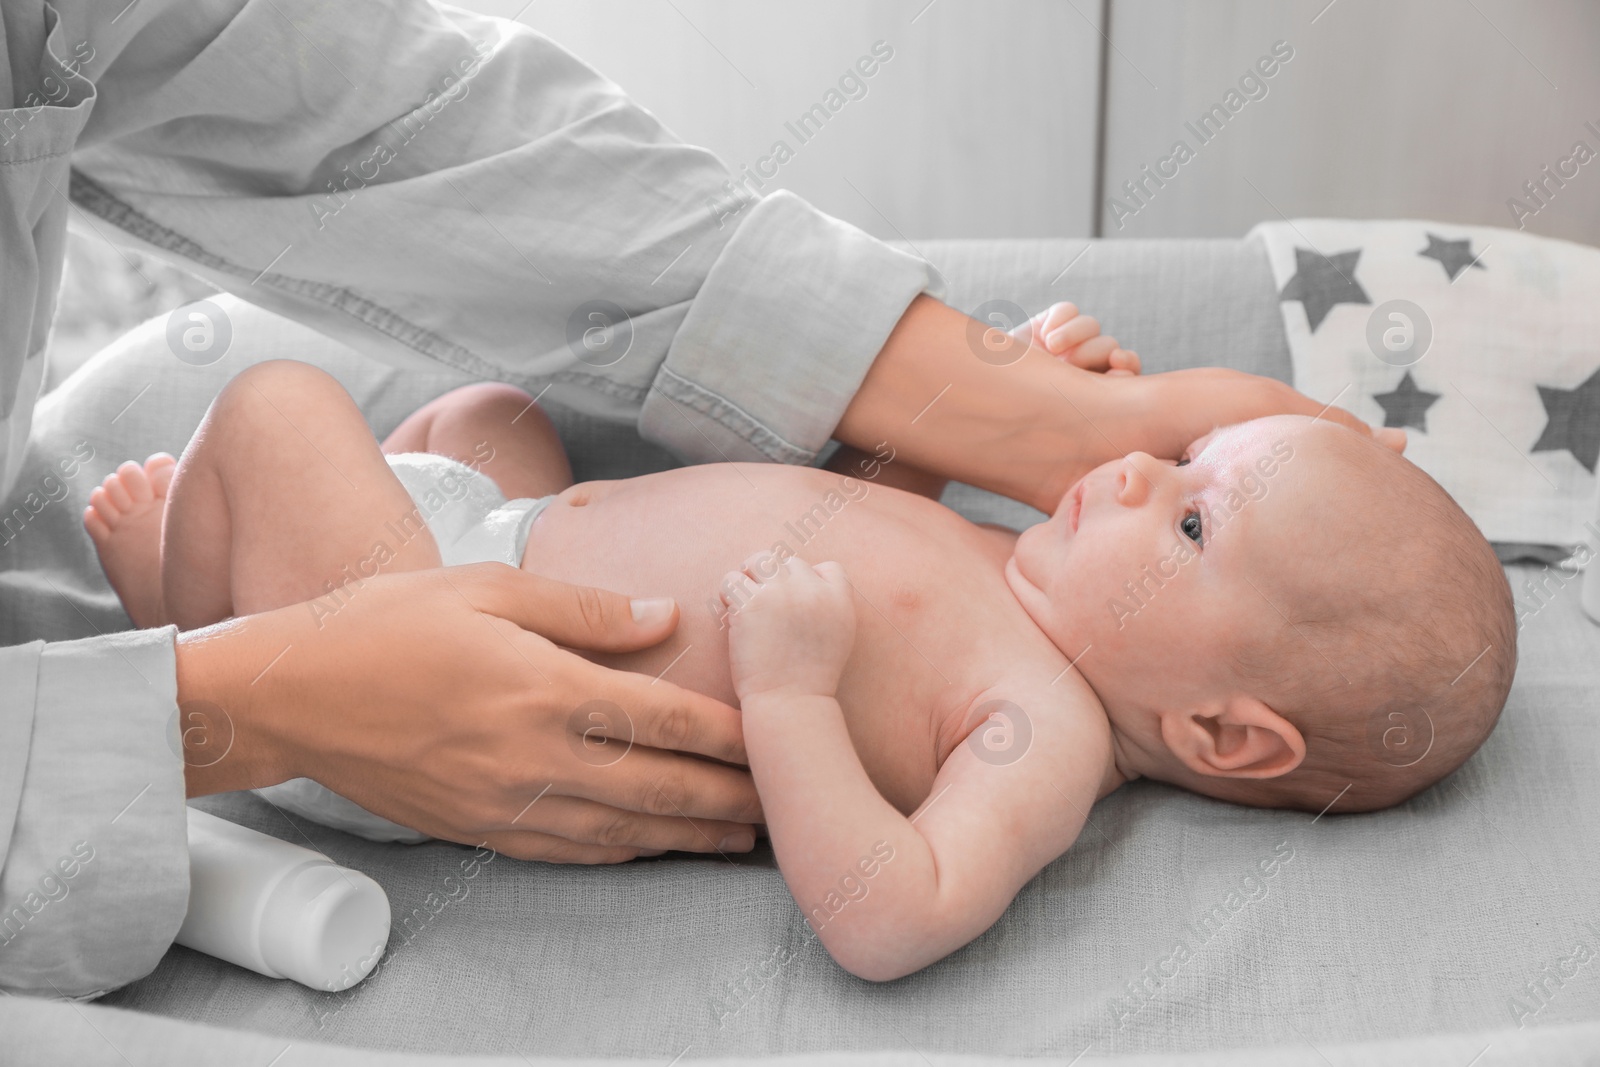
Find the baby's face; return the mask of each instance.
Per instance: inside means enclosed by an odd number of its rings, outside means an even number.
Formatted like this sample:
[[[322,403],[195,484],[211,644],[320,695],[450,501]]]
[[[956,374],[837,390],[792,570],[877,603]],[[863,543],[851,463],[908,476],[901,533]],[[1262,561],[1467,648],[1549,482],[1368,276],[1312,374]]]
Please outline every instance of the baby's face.
[[[1273,569],[1326,567],[1325,537],[1354,536],[1355,519],[1319,498],[1320,433],[1340,430],[1286,415],[1222,428],[1193,443],[1180,461],[1161,461],[1139,452],[1096,468],[1065,494],[1051,518],[1022,532],[1006,568],[1007,581],[1023,606],[1110,707],[1118,703],[1164,708],[1230,684],[1233,650],[1263,640],[1282,626],[1288,606],[1271,604]]]

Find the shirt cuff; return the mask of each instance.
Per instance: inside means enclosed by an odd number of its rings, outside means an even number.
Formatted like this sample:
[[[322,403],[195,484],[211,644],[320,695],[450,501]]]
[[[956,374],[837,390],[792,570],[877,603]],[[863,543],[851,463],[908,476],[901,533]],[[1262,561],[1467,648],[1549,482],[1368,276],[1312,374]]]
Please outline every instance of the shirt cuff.
[[[189,885],[185,780],[176,709],[175,628],[129,631],[83,640],[0,650],[0,714],[8,743],[19,736],[15,723],[32,722],[23,743],[26,763],[20,781],[0,876],[0,989],[24,994],[81,998],[117,988],[152,971],[169,947],[186,914]]]
[[[811,464],[828,440],[883,345],[913,299],[922,292],[939,295],[938,275],[924,260],[892,248],[852,226],[820,212],[794,194],[781,190],[755,203],[713,266],[681,325],[643,403],[638,426],[643,437],[672,450],[688,462],[747,461]]]

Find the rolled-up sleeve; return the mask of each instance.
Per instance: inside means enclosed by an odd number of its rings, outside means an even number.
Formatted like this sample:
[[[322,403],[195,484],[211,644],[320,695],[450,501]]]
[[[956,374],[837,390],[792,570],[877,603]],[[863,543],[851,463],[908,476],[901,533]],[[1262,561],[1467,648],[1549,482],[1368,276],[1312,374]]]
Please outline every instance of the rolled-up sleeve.
[[[185,915],[189,885],[183,762],[177,732],[174,629],[118,633],[92,639],[0,649],[0,965],[0,987],[12,993],[75,997],[93,996],[149,973],[165,954]]]
[[[235,4],[158,2],[131,8],[87,68],[100,94],[75,160],[72,201],[121,239],[179,260],[219,286],[391,362],[431,361],[518,384],[595,415],[637,421],[642,433],[692,462],[731,459],[809,462],[826,442],[890,331],[915,295],[933,287],[931,268],[786,194],[732,182],[727,168],[710,152],[684,144],[611,82],[541,35],[523,26],[417,0],[258,0]],[[72,32],[106,35],[102,19]]]
[[[645,400],[640,421],[640,432],[696,460],[770,460],[807,464],[826,443],[873,360],[912,298],[934,288],[926,263],[890,248],[850,225],[822,214],[797,196],[780,192],[756,202],[721,252],[698,291]]]

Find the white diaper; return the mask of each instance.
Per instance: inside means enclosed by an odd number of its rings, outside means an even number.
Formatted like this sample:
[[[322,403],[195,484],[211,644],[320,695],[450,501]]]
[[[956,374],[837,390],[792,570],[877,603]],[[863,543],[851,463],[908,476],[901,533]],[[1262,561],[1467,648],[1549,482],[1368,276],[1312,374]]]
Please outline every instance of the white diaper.
[[[452,459],[422,452],[386,456],[391,468],[409,493],[436,541],[444,566],[493,561],[520,566],[531,524],[554,497],[506,500],[491,478]],[[370,840],[415,843],[429,840],[428,836],[378,816],[310,779],[300,778],[254,791],[257,795],[284,810]]]

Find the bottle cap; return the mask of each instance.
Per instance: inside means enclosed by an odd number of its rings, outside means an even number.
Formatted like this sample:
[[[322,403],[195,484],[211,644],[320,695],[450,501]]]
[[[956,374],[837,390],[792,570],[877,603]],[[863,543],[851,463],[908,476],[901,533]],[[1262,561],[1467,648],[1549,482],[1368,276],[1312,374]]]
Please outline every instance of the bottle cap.
[[[326,862],[311,862],[288,873],[274,889],[263,910],[260,931],[261,957],[284,977],[319,990],[339,992],[366,978],[383,953],[390,931],[391,915],[388,899],[381,886],[365,874]]]

